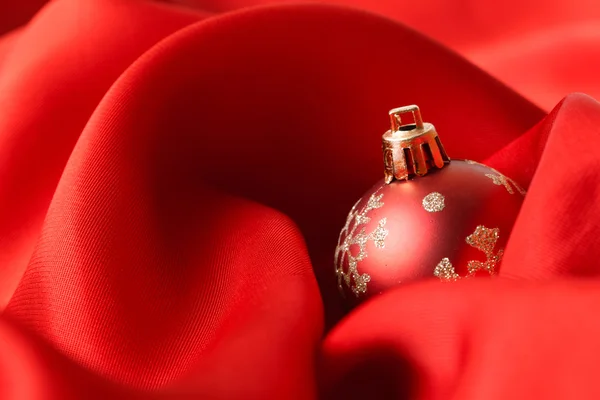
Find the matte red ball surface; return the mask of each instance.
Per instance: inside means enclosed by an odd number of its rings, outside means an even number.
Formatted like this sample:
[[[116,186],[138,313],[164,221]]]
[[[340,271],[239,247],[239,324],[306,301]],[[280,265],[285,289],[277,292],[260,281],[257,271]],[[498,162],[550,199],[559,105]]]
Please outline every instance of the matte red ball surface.
[[[406,181],[395,181],[387,185],[382,180],[363,196],[350,212],[345,226],[340,235],[335,260],[339,286],[348,302],[352,305],[392,287],[423,279],[442,279],[434,273],[437,266],[447,267],[450,263],[454,273],[450,281],[478,276],[491,276],[490,272],[497,272],[506,243],[523,201],[523,191],[515,182],[489,167],[469,161],[453,160],[449,165],[425,176]],[[469,264],[473,267],[491,267],[491,271],[481,268],[469,272]]]

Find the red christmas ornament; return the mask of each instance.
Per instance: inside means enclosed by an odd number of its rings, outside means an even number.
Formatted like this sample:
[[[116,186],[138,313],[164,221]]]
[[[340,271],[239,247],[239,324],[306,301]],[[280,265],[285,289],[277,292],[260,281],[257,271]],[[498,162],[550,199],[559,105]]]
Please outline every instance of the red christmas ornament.
[[[409,106],[390,110],[391,129],[383,135],[383,151],[386,177],[376,184],[353,207],[340,234],[335,254],[335,265],[339,288],[351,305],[398,285],[422,279],[432,278],[447,282],[478,276],[492,276],[498,271],[506,243],[522,203],[525,192],[514,181],[488,166],[467,160],[449,160],[432,123],[423,123],[418,106]],[[401,116],[407,113],[413,114],[414,123],[402,125]]]

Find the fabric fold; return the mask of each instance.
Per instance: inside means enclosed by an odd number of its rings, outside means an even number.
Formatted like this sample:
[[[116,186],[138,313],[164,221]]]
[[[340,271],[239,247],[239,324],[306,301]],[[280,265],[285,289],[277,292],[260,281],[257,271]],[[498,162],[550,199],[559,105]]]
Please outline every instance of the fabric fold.
[[[0,328],[0,397],[8,399],[93,398],[265,398],[291,399],[380,397],[425,399],[596,398],[593,370],[598,327],[593,317],[599,301],[594,277],[597,273],[596,140],[600,118],[598,103],[585,95],[569,95],[549,114],[447,47],[393,19],[346,7],[318,4],[269,4],[214,15],[199,8],[145,1],[106,0],[90,3],[55,0],[4,44],[0,67],[0,305],[4,308]],[[339,302],[333,265],[334,247],[348,209],[383,173],[379,138],[388,127],[387,109],[414,102],[421,107],[424,120],[434,123],[451,157],[482,161],[515,179],[529,191],[507,248],[499,279],[445,285],[429,281],[400,287],[348,313]]]

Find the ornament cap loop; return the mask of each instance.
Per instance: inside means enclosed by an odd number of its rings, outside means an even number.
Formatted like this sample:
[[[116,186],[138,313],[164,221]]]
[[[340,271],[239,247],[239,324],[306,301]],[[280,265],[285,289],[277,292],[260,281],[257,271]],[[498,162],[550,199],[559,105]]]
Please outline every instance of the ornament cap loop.
[[[416,129],[423,129],[424,126],[419,107],[415,105],[406,106],[395,108],[389,111],[390,118],[391,122],[391,130],[395,132],[403,125],[401,119],[402,114],[412,113]]]
[[[430,123],[423,122],[419,107],[415,105],[410,105],[389,110],[391,129],[382,136],[382,145],[384,161],[385,182],[389,184],[395,179],[400,180],[407,180],[415,176],[424,176],[432,170],[442,168],[450,162],[434,126]],[[415,123],[402,124],[402,115],[411,113]]]

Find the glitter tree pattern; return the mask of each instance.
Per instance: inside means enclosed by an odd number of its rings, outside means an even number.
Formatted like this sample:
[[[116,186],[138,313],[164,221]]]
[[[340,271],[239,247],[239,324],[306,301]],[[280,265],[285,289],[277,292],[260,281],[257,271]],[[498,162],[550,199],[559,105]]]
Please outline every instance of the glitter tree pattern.
[[[497,266],[501,261],[503,254],[502,248],[496,254],[494,251],[499,235],[499,228],[489,229],[482,225],[476,228],[475,232],[466,238],[466,242],[473,247],[479,250],[485,254],[486,258],[484,262],[475,260],[469,261],[467,265],[468,273],[466,277],[471,277],[475,275],[477,271],[486,271],[491,275],[493,275]],[[452,264],[448,258],[444,258],[436,267],[434,271],[434,275],[444,282],[451,282],[462,278],[456,273]]]
[[[342,289],[342,283],[345,283],[357,297],[367,292],[367,285],[371,278],[369,274],[360,274],[358,271],[358,264],[368,256],[366,247],[368,242],[372,241],[376,248],[383,249],[388,232],[385,228],[386,222],[386,218],[380,219],[376,228],[370,233],[366,233],[365,225],[372,220],[368,215],[370,211],[380,208],[385,204],[381,201],[384,195],[376,192],[370,196],[370,197],[365,205],[358,212],[357,208],[360,200],[353,207],[347,217],[345,225],[340,234],[335,253],[335,265],[339,288]],[[358,245],[358,252],[353,255],[350,249],[353,245]],[[348,269],[344,270],[344,262],[347,261]]]

